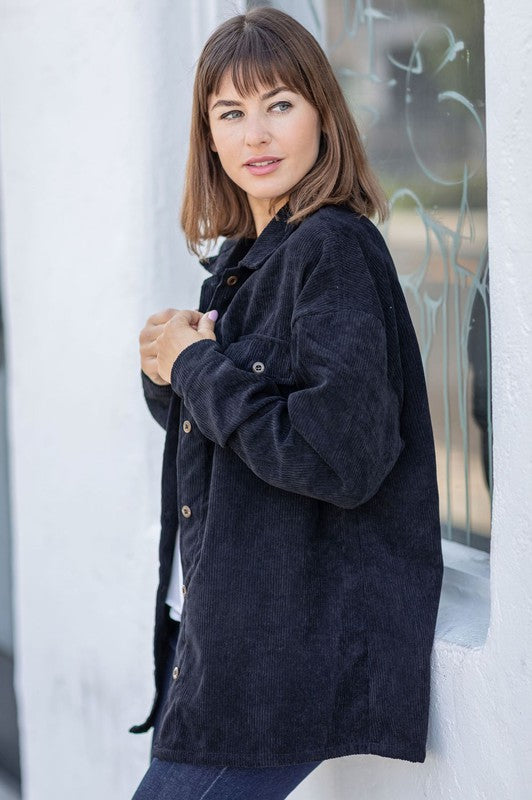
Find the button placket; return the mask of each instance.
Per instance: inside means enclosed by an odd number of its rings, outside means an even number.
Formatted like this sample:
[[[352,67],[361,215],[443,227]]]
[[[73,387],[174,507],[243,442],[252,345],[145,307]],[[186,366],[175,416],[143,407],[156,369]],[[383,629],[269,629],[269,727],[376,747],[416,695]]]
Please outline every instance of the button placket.
[[[230,269],[223,271],[219,278],[219,282],[214,291],[208,305],[207,311],[215,307],[219,314],[218,320],[220,320],[229,305],[235,296],[235,292],[229,289],[238,288],[245,282],[248,277],[244,268],[238,264]],[[230,272],[229,276],[226,272]]]
[[[185,612],[186,608],[184,605],[181,617],[180,628],[178,639],[178,646],[175,655],[180,662],[179,664],[175,664],[172,671],[172,678],[175,682],[183,673],[183,667],[184,655],[187,644],[187,641],[185,631],[185,619],[186,615]],[[184,584],[183,583],[182,588],[183,593],[187,592]],[[179,643],[182,643],[182,648],[179,647]]]
[[[201,506],[196,504],[201,498],[194,480],[195,468],[194,456],[198,451],[198,444],[193,427],[195,423],[188,410],[182,401],[179,423],[182,432],[178,440],[178,448],[176,456],[179,460],[177,472],[178,481],[177,494],[182,503],[180,509],[183,529],[185,533],[185,520],[189,520],[187,527],[187,534],[189,526],[195,527],[199,520],[195,519],[196,511]],[[176,692],[186,683],[186,673],[188,644],[186,619],[187,615],[187,603],[183,603],[178,641],[174,657],[175,661],[171,673]],[[185,574],[181,588],[183,599],[187,596],[189,579],[189,574]],[[193,571],[199,548],[196,543],[192,557],[192,568],[189,573]],[[189,503],[183,503],[184,499],[189,499]]]
[[[200,500],[199,490],[192,479],[191,487],[193,492],[197,490],[198,494],[188,495],[187,482],[194,474],[194,455],[197,451],[198,445],[194,437],[181,436],[180,450],[178,450],[178,457],[191,473],[178,467],[178,495],[183,499],[189,499],[189,503],[183,503],[179,507],[182,518],[189,520],[187,527],[188,536],[188,526],[191,526],[191,545],[192,572],[200,551],[200,541],[194,541],[193,534],[200,521],[191,519],[196,515],[196,499]],[[181,427],[185,434],[192,432],[193,420],[183,417],[190,412],[183,406],[182,408]],[[181,590],[183,598],[186,594],[190,575],[185,574]],[[181,628],[184,629],[184,613],[182,613],[181,622]],[[185,641],[184,635],[180,634],[181,638]],[[183,533],[185,533],[184,522],[183,524]],[[194,506],[194,514],[192,507],[190,501]]]

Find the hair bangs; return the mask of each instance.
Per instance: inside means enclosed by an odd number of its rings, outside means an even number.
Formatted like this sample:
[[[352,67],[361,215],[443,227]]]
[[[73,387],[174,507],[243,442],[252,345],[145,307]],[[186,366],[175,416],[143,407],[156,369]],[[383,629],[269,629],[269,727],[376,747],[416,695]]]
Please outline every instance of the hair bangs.
[[[261,30],[250,26],[241,37],[232,51],[228,56],[226,51],[222,53],[216,63],[210,63],[211,72],[209,83],[206,87],[206,94],[218,94],[223,77],[228,73],[237,91],[242,97],[258,93],[262,87],[272,88],[281,84],[311,100],[308,87],[305,82],[301,71],[296,68],[297,61],[291,55],[289,46],[267,31]]]

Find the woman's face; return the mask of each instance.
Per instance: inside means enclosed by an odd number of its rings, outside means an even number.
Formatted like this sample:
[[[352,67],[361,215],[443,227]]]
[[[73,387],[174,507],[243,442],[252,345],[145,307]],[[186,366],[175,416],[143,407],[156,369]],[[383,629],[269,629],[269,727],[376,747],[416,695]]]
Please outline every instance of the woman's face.
[[[282,196],[283,200],[277,204],[276,211],[287,201],[291,189],[311,168],[317,159],[320,143],[321,125],[318,112],[302,95],[283,88],[281,80],[274,88],[261,86],[258,93],[242,97],[236,90],[227,72],[221,83],[218,94],[210,94],[208,108],[211,137],[210,146],[218,155],[224,171],[247,195],[255,221],[258,235],[269,219],[267,212],[268,204],[272,197]],[[260,166],[260,162],[274,159],[274,163]]]

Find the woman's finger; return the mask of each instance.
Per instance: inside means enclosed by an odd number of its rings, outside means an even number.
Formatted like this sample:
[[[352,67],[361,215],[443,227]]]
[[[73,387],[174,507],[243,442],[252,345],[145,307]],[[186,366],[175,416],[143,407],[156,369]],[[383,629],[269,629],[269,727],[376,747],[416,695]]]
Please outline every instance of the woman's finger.
[[[190,325],[196,325],[203,315],[202,313],[194,309],[195,310],[186,309],[188,310],[183,310],[179,312],[182,319]]]
[[[139,340],[140,344],[148,343],[157,339],[159,335],[163,332],[165,326],[165,322],[164,324],[147,324],[141,331],[139,335]]]
[[[170,308],[155,313],[148,318],[147,324],[156,325],[163,325],[176,314],[179,313],[179,309]]]
[[[140,350],[142,357],[146,357],[157,356],[158,348],[157,344],[156,339],[145,342],[145,343],[141,345]]]

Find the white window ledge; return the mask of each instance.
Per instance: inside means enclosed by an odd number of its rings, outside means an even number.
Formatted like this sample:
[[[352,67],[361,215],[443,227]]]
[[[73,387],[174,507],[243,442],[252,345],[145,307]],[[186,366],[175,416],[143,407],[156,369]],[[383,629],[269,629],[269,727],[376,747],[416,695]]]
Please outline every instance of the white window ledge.
[[[435,634],[435,646],[440,642],[449,642],[472,649],[481,647],[485,643],[490,617],[490,559],[489,554],[461,544],[443,539],[442,544],[444,563],[444,575]]]

